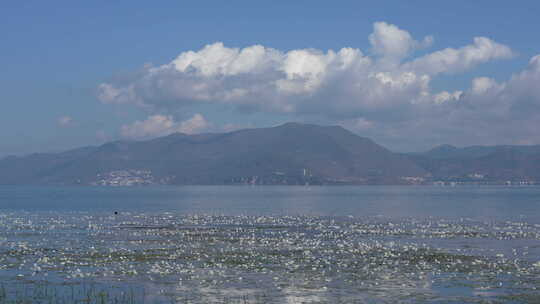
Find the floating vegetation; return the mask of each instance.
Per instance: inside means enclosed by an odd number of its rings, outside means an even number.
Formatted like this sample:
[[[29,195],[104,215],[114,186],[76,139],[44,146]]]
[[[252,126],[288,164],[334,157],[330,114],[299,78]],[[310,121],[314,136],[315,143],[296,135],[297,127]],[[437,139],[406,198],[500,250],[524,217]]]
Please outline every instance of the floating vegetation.
[[[144,303],[146,299],[145,291],[133,288],[119,287],[112,287],[103,285],[83,283],[77,284],[55,284],[50,282],[40,281],[29,281],[25,282],[20,282],[16,284],[10,284],[8,289],[4,284],[0,288],[0,304],[7,304],[44,303],[77,303],[100,304],[110,303],[127,304]]]
[[[127,213],[115,215],[85,212],[45,213],[18,213],[0,213],[0,303],[313,303],[348,303],[356,301],[379,301],[406,303],[427,302],[534,303],[539,302],[540,274],[540,225],[523,221],[486,222],[471,219],[417,218],[388,219],[381,217],[254,216],[234,216]]]

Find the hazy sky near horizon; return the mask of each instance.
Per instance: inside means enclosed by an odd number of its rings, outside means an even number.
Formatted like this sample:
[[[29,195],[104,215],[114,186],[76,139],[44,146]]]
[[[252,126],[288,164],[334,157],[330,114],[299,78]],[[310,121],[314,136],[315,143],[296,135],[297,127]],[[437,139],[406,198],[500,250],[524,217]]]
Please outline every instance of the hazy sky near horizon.
[[[0,139],[0,156],[60,150],[121,139],[138,140],[173,133],[223,132],[240,128],[272,126],[290,121],[340,125],[396,151],[419,151],[444,143],[456,145],[540,144],[540,40],[537,33],[540,28],[540,1],[238,1],[97,1],[5,1],[0,4],[1,63],[0,84]]]

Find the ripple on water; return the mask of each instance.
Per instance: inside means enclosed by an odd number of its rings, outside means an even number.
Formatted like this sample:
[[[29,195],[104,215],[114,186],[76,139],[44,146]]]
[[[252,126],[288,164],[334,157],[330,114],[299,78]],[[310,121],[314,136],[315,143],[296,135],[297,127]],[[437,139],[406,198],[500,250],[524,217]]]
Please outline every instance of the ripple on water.
[[[416,302],[425,300],[440,301],[478,301],[484,299],[514,302],[533,302],[538,299],[537,289],[540,285],[540,253],[536,244],[540,237],[540,226],[520,221],[486,222],[469,219],[419,218],[388,219],[376,217],[252,216],[234,216],[127,213],[117,215],[83,212],[59,213],[18,213],[0,213],[0,278],[3,283],[0,297],[13,299],[22,296],[18,289],[31,289],[25,293],[35,297],[52,293],[65,298],[76,292],[91,294],[96,304],[104,294],[119,301],[129,296],[134,302],[165,301],[204,303],[225,301],[243,303],[276,302],[291,303],[314,302],[349,302],[357,300],[374,300]],[[138,290],[129,295],[130,287]],[[88,293],[89,284],[93,284],[92,291]]]

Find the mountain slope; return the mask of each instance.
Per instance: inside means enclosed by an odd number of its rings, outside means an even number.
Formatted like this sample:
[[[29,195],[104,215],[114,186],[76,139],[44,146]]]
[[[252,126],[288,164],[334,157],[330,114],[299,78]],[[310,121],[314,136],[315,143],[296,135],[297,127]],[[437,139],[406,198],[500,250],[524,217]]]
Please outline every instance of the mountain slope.
[[[409,154],[409,159],[424,169],[432,174],[434,179],[447,180],[481,180],[493,182],[512,181],[540,181],[540,145],[526,146],[475,146],[460,148],[444,145],[423,153],[419,153]]]
[[[0,161],[0,184],[90,184],[110,180],[112,176],[118,179],[146,180],[151,183],[182,184],[229,184],[246,183],[269,184],[302,184],[306,183],[327,184],[339,183],[362,184],[404,183],[402,177],[423,176],[428,173],[404,156],[393,153],[366,138],[361,137],[340,127],[288,123],[277,127],[241,130],[227,133],[189,135],[178,133],[147,141],[134,142],[120,141],[108,143],[101,146],[74,150],[56,154],[36,154],[24,157],[11,157]]]
[[[414,153],[412,154],[421,155],[435,159],[454,159],[477,158],[489,155],[495,152],[506,150],[513,151],[529,155],[540,153],[540,145],[520,146],[505,145],[491,146],[471,146],[459,148],[451,145],[442,145],[422,153]]]

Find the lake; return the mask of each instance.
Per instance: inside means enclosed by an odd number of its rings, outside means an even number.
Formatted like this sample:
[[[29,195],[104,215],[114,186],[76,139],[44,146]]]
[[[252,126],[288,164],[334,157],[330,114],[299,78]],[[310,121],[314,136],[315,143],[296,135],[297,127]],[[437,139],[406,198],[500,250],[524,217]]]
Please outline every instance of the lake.
[[[423,186],[339,186],[330,187],[260,186],[181,186],[116,188],[98,187],[46,187],[0,186],[0,303],[14,303],[22,300],[46,303],[70,303],[80,301],[91,303],[539,303],[540,296],[540,187],[469,186],[447,187]]]

